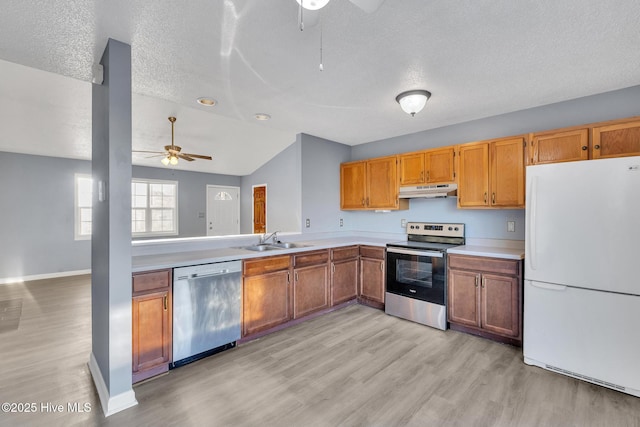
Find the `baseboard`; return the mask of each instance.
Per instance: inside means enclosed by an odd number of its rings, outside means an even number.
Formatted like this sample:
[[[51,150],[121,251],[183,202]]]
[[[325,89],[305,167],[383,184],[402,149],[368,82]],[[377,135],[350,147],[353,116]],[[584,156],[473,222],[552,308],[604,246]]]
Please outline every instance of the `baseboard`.
[[[110,396],[98,365],[93,353],[91,353],[88,364],[96,389],[98,393],[105,417],[107,417],[116,413],[134,406],[138,404],[133,389],[130,390],[115,396]]]
[[[62,272],[33,275],[18,277],[0,278],[0,285],[5,284],[18,283],[35,280],[39,280],[55,278],[71,276],[90,274],[92,270],[87,269],[85,270],[79,270]]]

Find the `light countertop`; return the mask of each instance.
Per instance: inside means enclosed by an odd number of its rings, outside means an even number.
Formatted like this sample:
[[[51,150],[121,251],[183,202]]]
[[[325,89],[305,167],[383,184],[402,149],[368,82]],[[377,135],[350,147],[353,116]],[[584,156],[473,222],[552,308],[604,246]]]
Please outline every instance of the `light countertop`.
[[[370,237],[348,236],[309,240],[295,240],[295,244],[306,245],[305,247],[272,250],[261,252],[244,249],[240,247],[232,247],[191,250],[145,255],[137,255],[132,258],[132,272],[138,272],[188,266],[211,263],[287,254],[354,245],[367,245],[384,247],[389,242],[394,241],[391,239]]]
[[[524,259],[525,252],[524,247],[524,242],[519,242],[515,241],[508,245],[500,245],[498,241],[496,246],[488,242],[478,242],[478,244],[468,244],[452,248],[447,250],[447,254],[456,254],[472,256],[478,256],[519,260]]]

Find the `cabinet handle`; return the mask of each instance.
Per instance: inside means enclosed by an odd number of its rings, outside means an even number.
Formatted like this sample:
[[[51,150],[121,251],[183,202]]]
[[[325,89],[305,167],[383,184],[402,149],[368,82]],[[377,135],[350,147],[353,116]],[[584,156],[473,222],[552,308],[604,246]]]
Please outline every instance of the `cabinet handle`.
[[[429,181],[430,179],[430,171],[427,171],[427,179],[425,180]]]
[[[594,149],[600,149],[600,145],[596,145],[595,144]]]
[[[381,271],[384,271],[384,263],[382,262],[381,261],[380,266]]]
[[[168,295],[165,294],[163,298],[163,303],[164,311],[167,311],[168,307]]]
[[[290,272],[287,272],[287,284],[290,284]]]
[[[486,205],[487,201],[487,192],[485,192],[484,195],[484,202]]]
[[[580,148],[584,151],[587,150],[588,147],[587,146],[583,146]]]
[[[298,272],[295,272],[294,275],[294,279],[297,283],[298,281]]]
[[[475,287],[478,287],[479,276],[477,274],[475,277]]]
[[[423,181],[424,181],[424,171],[421,171],[421,173],[420,180]]]
[[[492,193],[492,204],[495,204],[496,203],[495,198],[495,193],[496,192]]]
[[[365,198],[362,198],[362,203],[361,201],[363,207],[364,205],[365,207]]]
[[[367,197],[366,200],[366,206],[369,206],[369,197]]]
[[[485,288],[486,283],[486,279],[484,276],[482,279],[482,288]]]
[[[332,263],[332,272],[335,273],[335,265],[336,264]]]

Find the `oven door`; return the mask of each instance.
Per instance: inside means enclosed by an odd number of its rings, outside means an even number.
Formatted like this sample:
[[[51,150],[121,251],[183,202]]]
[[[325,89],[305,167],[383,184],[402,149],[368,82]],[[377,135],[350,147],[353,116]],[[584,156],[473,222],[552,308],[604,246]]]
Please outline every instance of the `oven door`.
[[[446,267],[445,263],[446,259],[444,253],[393,247],[387,247],[387,273],[386,288],[387,292],[401,295],[445,306],[445,293],[446,283],[445,279]]]

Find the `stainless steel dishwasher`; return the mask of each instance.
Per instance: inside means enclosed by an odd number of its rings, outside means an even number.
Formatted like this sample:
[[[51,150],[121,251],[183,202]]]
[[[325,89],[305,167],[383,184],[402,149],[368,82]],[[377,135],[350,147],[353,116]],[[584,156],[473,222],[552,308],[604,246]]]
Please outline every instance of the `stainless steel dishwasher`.
[[[171,369],[233,347],[241,336],[241,260],[184,267],[174,269],[173,298],[173,359]]]

